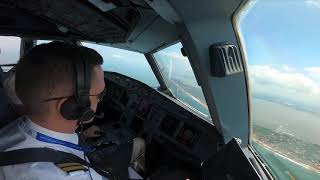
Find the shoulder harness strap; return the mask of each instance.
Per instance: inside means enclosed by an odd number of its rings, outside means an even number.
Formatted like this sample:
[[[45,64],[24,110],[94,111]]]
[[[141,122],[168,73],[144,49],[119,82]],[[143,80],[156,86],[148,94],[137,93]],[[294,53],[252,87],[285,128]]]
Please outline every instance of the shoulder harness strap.
[[[21,149],[3,152],[0,152],[0,166],[16,165],[19,164],[35,162],[51,162],[57,164],[73,163],[77,163],[91,168],[101,175],[112,180],[120,179],[117,177],[119,176],[112,175],[112,173],[108,171],[104,170],[103,170],[84,160],[73,154],[60,151],[48,148],[24,148],[26,149]]]

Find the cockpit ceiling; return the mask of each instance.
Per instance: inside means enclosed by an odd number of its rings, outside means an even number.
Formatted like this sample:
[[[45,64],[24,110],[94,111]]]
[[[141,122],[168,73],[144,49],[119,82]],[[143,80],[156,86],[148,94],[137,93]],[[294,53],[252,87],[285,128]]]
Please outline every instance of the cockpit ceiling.
[[[147,4],[142,0],[69,0],[65,1],[47,0],[4,0],[0,2],[0,34],[9,35],[17,35],[25,37],[32,37],[44,39],[57,39],[61,38],[93,41],[99,43],[111,44],[121,48],[146,53],[162,45],[169,43],[178,39],[178,37],[175,25],[168,22],[160,16]],[[101,9],[101,4],[109,9]]]

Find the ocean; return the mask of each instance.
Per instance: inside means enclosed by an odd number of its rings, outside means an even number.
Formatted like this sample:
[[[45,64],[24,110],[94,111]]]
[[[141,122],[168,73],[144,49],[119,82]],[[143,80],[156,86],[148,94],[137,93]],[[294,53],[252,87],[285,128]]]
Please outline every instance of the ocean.
[[[289,134],[293,136],[298,139],[311,143],[320,145],[320,137],[319,139],[320,131],[319,133],[320,127],[320,114],[311,113],[306,111],[299,110],[293,107],[288,106],[273,102],[255,98],[252,98],[252,117],[253,123],[280,133]]]
[[[320,145],[319,131],[320,127],[320,118],[319,114],[308,112],[292,106],[255,98],[252,99],[252,116],[253,124],[270,130],[270,133],[274,136],[273,140],[279,138],[277,142],[271,141],[274,144],[270,144],[270,146],[285,147],[289,149],[283,149],[284,154],[288,152],[292,154],[297,153],[309,158],[306,163],[313,164],[310,160],[319,161],[311,155],[320,149],[313,149],[310,155],[308,152],[316,145]],[[291,180],[299,179],[306,180],[320,180],[320,173],[310,169],[302,163],[288,158],[276,152],[266,144],[258,144],[253,139],[252,143],[260,156],[263,158],[278,179]],[[301,140],[301,143],[297,144],[288,141],[289,144],[284,144],[281,146],[279,144],[287,141],[281,139],[280,134],[285,135],[282,137],[288,137]],[[253,126],[253,134],[259,134],[258,129]],[[296,147],[295,152],[290,152],[290,147],[292,151],[292,147]],[[297,157],[296,159],[301,159],[301,157]],[[301,151],[301,147],[305,148]]]
[[[254,146],[258,153],[265,161],[273,172],[274,173],[271,174],[276,175],[277,179],[286,180],[299,180],[297,179],[306,180],[319,180],[320,178],[320,173],[315,172],[304,167],[303,166],[293,162],[282,156],[266,148],[259,144],[255,143],[253,143]]]

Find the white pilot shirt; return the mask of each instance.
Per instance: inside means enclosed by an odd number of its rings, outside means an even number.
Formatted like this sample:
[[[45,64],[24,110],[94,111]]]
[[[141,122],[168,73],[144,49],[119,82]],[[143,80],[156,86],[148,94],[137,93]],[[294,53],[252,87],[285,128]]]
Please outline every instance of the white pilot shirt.
[[[67,171],[58,166],[53,163],[47,162],[34,162],[22,164],[14,165],[0,167],[0,180],[66,180],[106,180],[107,178],[100,176],[96,171],[91,168],[88,170],[83,170]],[[75,149],[74,148],[58,144],[54,144],[40,141],[33,136],[32,133],[37,132],[56,139],[66,141],[74,144],[78,144],[79,139],[76,133],[72,134],[68,134],[56,132],[42,127],[34,123],[27,117],[22,117],[17,120],[16,127],[13,128],[10,126],[4,128],[12,128],[8,131],[12,131],[12,129],[16,129],[13,135],[11,134],[9,138],[23,135],[24,139],[9,147],[1,151],[8,151],[17,149],[28,148],[46,147],[65,152],[74,154],[83,159],[85,158],[83,151]],[[136,179],[140,179],[139,175],[138,175],[129,167],[129,177]],[[1,135],[1,139],[6,138]],[[1,143],[0,145],[0,151],[1,149]]]

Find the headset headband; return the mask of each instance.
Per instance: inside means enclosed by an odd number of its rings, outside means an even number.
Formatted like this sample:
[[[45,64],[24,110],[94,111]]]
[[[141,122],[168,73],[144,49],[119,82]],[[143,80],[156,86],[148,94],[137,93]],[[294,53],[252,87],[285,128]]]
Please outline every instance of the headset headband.
[[[94,111],[91,108],[91,102],[89,96],[90,96],[91,74],[91,70],[90,66],[86,60],[86,53],[82,53],[81,49],[80,48],[78,52],[75,56],[72,62],[73,64],[74,73],[75,77],[75,90],[74,95],[70,97],[62,104],[61,109],[60,111],[63,116],[65,119],[72,120],[78,120],[78,124],[80,122],[91,120],[94,115]],[[79,60],[81,61],[77,61],[77,58],[81,59]]]
[[[84,59],[83,58],[81,53],[79,53],[79,58],[81,59],[81,63],[73,61],[73,64],[75,72],[76,81],[75,86],[75,95],[80,104],[84,103],[85,104],[89,102],[84,102],[88,100],[90,93],[91,76],[91,72],[90,67],[87,61]]]

